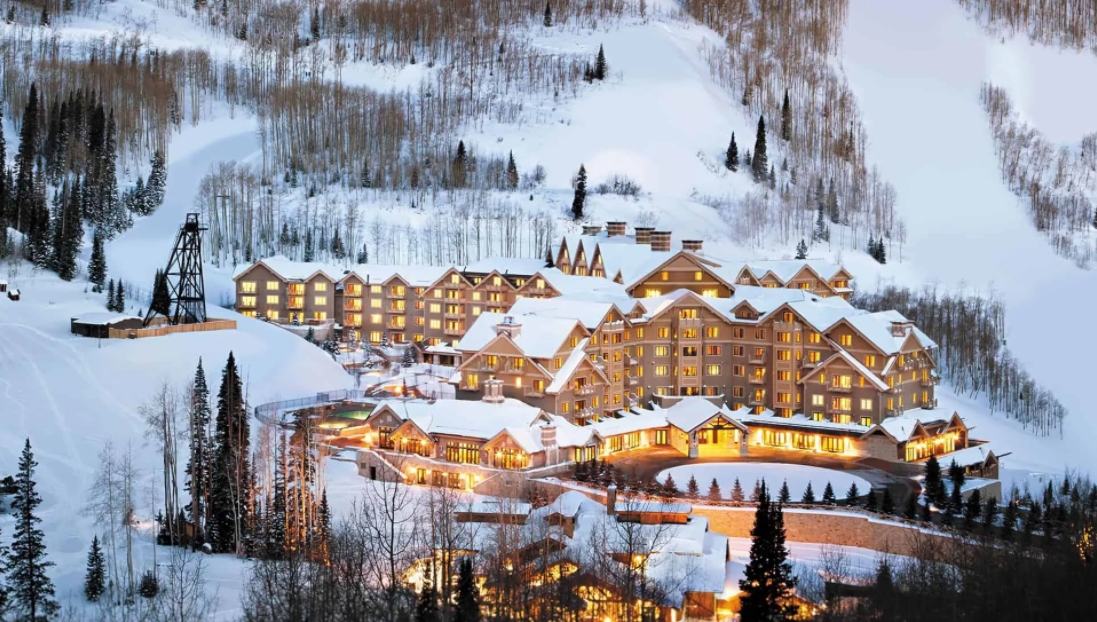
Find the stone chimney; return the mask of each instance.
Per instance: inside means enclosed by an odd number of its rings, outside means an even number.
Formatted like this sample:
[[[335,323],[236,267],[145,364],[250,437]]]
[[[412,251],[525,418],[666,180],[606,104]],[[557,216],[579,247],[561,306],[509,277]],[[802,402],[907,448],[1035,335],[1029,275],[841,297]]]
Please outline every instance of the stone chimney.
[[[493,378],[483,382],[483,392],[482,401],[486,403],[499,404],[504,401],[504,396],[502,391],[503,387],[503,381],[497,378]]]
[[[652,251],[661,251],[665,252],[671,250],[671,231],[651,231],[651,247]]]
[[[545,425],[541,427],[541,443],[546,450],[554,449],[557,444],[557,430],[556,425]]]
[[[627,223],[624,221],[611,221],[606,223],[607,237],[622,236],[626,235]]]
[[[683,249],[688,251],[699,252],[702,250],[703,240],[683,240],[682,245]]]
[[[891,324],[891,328],[892,336],[898,338],[903,338],[910,332],[913,326],[912,322],[899,322],[893,321]]]
[[[505,334],[513,340],[519,337],[521,333],[521,324],[515,322],[514,316],[507,316],[503,317],[503,321],[495,326],[495,331],[497,335]]]
[[[582,230],[582,234],[588,236],[596,235],[600,233],[602,229],[602,225],[583,225]]]
[[[616,511],[617,489],[615,485],[611,484],[607,489],[606,496],[606,509],[607,515],[611,516],[615,515]]]
[[[655,229],[652,227],[635,227],[635,240],[636,244],[650,245],[652,240],[652,233]]]

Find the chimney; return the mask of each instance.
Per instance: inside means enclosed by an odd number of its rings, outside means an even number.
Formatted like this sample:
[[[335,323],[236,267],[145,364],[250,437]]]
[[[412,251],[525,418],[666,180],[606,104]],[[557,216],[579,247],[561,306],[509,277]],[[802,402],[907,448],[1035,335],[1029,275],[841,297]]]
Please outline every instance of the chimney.
[[[612,484],[607,488],[606,497],[606,509],[607,515],[612,516],[616,514],[617,487]]]
[[[650,245],[651,243],[652,233],[655,229],[652,227],[635,227],[635,240],[636,244]]]
[[[541,427],[541,443],[546,450],[554,449],[557,444],[557,426],[549,424]]]
[[[486,403],[499,404],[505,400],[502,392],[503,385],[503,381],[497,378],[493,378],[483,382],[483,392],[482,401]]]
[[[590,236],[599,234],[603,228],[599,225],[583,225],[582,230],[582,234],[586,236]]]
[[[651,251],[670,251],[671,239],[671,231],[651,231]]]
[[[521,333],[521,324],[516,323],[513,316],[507,316],[504,317],[501,323],[495,326],[495,331],[497,335],[506,334],[511,340],[518,338]]]
[[[701,252],[703,244],[703,240],[682,240],[682,246],[684,250],[695,252]]]
[[[622,236],[626,235],[627,222],[623,221],[611,221],[606,223],[607,237]]]
[[[897,322],[893,321],[891,324],[891,328],[892,336],[898,338],[903,338],[908,334],[913,326],[911,322]]]

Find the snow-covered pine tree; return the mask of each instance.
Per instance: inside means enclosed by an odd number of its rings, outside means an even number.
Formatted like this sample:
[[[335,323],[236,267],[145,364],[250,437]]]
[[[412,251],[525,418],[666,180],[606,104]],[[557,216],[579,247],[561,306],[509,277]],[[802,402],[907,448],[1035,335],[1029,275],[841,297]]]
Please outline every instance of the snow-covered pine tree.
[[[829,183],[826,199],[826,205],[830,221],[835,224],[839,223],[840,217],[839,208],[834,179],[832,178]]]
[[[829,241],[830,234],[829,227],[826,220],[822,206],[819,206],[817,210],[816,222],[813,231],[813,241]]]
[[[18,463],[18,468],[15,479],[16,488],[11,503],[15,520],[12,537],[5,569],[10,609],[14,610],[16,618],[35,621],[50,619],[60,608],[54,598],[55,590],[47,570],[55,565],[46,559],[46,545],[43,531],[38,527],[42,519],[36,515],[42,499],[36,488],[34,476],[37,463],[34,459],[29,439],[27,439]]]
[[[776,190],[776,179],[775,168],[771,163],[768,178],[768,183],[771,190]]]
[[[310,262],[314,260],[314,254],[313,241],[311,227],[306,227],[305,239],[304,246],[303,261]]]
[[[171,298],[166,274],[161,270],[158,269],[155,275],[150,310],[165,317],[169,317],[171,313]]]
[[[456,601],[452,618],[453,622],[481,622],[481,617],[478,589],[475,583],[471,558],[463,557],[459,564]]]
[[[213,441],[211,437],[212,414],[209,398],[209,391],[201,358],[200,358],[188,395],[187,406],[190,456],[186,465],[184,486],[190,496],[190,503],[184,508],[187,516],[194,526],[200,541],[205,541],[210,479],[213,466]]]
[[[757,128],[756,139],[754,146],[751,164],[754,180],[758,183],[763,183],[768,179],[769,165],[767,153],[767,147],[766,130],[764,116],[760,116]]]
[[[792,115],[788,88],[786,89],[782,106],[781,115],[781,124],[780,133],[782,140],[788,142],[791,138]]]
[[[115,311],[115,305],[116,301],[114,279],[109,280],[106,306],[107,310],[111,311]]]
[[[249,462],[249,451],[250,445],[248,416],[241,379],[236,364],[234,354],[230,352],[222,377],[218,398],[214,442],[216,449],[210,492],[210,505],[209,540],[216,552],[231,552],[243,545],[249,520],[247,509],[252,495]]]
[[[46,192],[44,175],[40,166],[38,172],[34,177],[34,188],[30,216],[31,220],[27,236],[26,254],[28,260],[34,263],[39,269],[48,269],[52,263],[53,253],[51,242],[51,219],[45,193]]]
[[[731,136],[730,142],[725,155],[724,167],[733,172],[737,172],[739,165],[739,154],[734,132],[733,132]]]
[[[745,167],[753,171],[752,155],[750,149],[746,149],[743,155],[742,162]]]
[[[582,163],[578,172],[572,206],[572,214],[573,220],[578,221],[582,219],[584,214],[586,195],[587,174],[584,166]]]
[[[102,292],[103,287],[106,277],[107,271],[103,246],[103,237],[97,228],[93,235],[92,253],[90,259],[88,267],[88,279],[93,285],[92,292]]]
[[[408,368],[414,365],[416,361],[416,357],[413,345],[409,345],[404,348],[402,359],[402,367]]]
[[[165,197],[167,177],[165,158],[164,153],[160,150],[156,150],[151,159],[151,170],[146,185],[149,213],[153,213],[157,208],[163,204]]]
[[[116,296],[115,303],[115,311],[119,313],[124,313],[126,305],[125,295],[123,282],[119,279],[115,292]]]
[[[105,576],[105,559],[97,535],[94,535],[92,544],[87,557],[86,569],[84,585],[84,592],[86,599],[90,602],[97,602],[104,592],[106,587]]]
[[[544,11],[543,24],[546,27],[552,27],[553,21],[550,3],[546,2]]]
[[[68,281],[74,280],[77,272],[76,258],[83,239],[83,229],[79,201],[80,194],[79,185],[79,178],[75,178],[71,187],[66,183],[61,195],[68,195],[63,200],[63,206],[61,217],[57,219],[54,255],[54,268],[61,279]]]
[[[603,46],[600,44],[593,71],[593,77],[600,81],[604,80],[608,74],[608,67],[605,56]]]
[[[37,149],[39,142],[39,104],[36,84],[32,83],[29,90],[28,99],[21,121],[19,146],[15,161],[15,188],[8,191],[12,193],[13,204],[8,211],[14,216],[9,219],[8,225],[19,231],[27,234],[31,231],[35,204],[35,183],[34,179],[35,165],[38,156]]]
[[[356,259],[356,263],[361,264],[365,264],[369,262],[368,248],[366,243],[363,244],[357,255]]]
[[[454,186],[459,188],[465,186],[467,182],[468,164],[468,154],[463,140],[459,140],[452,167],[452,178]]]
[[[846,505],[851,506],[855,506],[859,505],[859,501],[860,493],[856,484],[854,481],[847,492],[846,497]]]
[[[346,251],[340,236],[338,226],[334,231],[333,235],[331,239],[330,248],[332,256],[337,260],[343,260],[346,256]]]
[[[799,260],[803,260],[807,258],[807,254],[808,248],[806,244],[804,239],[801,239],[798,244],[796,248],[796,254],[795,259]]]

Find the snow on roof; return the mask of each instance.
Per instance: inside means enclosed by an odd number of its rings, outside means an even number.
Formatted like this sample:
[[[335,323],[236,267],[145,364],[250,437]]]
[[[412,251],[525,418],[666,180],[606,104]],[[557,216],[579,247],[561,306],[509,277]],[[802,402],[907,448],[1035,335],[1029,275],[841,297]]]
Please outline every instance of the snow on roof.
[[[543,512],[545,515],[557,513],[565,516],[574,517],[580,513],[583,509],[596,512],[604,506],[578,491],[572,490],[568,490],[560,495],[552,502],[546,506]]]
[[[622,263],[619,269],[621,273],[623,282],[626,288],[631,288],[646,276],[657,269],[681,251],[652,251],[645,245],[631,247],[622,246],[618,248],[631,248],[645,251],[642,255],[635,252],[627,254],[622,258]]]
[[[90,312],[84,313],[71,319],[79,324],[93,325],[112,325],[130,319],[142,320],[136,316],[102,311],[100,312]]]
[[[622,285],[615,283],[608,279],[588,276],[568,275],[556,268],[544,268],[537,272],[551,286],[563,295],[570,295],[598,293],[612,295],[627,296],[625,289]]]
[[[815,259],[805,260],[774,260],[750,261],[745,264],[757,278],[761,279],[766,273],[771,273],[783,283],[787,283],[791,279],[806,266],[810,266],[820,277],[829,281],[834,275],[842,269],[841,264]]]
[[[946,411],[935,409],[931,410],[921,409],[912,409],[898,416],[887,418],[878,425],[900,442],[908,440],[915,429],[916,424],[920,423],[924,425],[939,421],[948,421],[953,416]]]
[[[808,374],[801,380],[801,385],[805,382],[819,370],[824,369],[830,362],[839,358],[843,360],[852,367],[862,376],[871,382],[876,389],[880,391],[886,391],[890,388],[883,380],[858,360],[832,341],[829,340],[831,347],[835,349],[834,354],[817,367],[813,372]]]
[[[305,262],[292,260],[282,255],[265,258],[260,262],[277,275],[288,281],[298,281],[305,280],[317,273],[323,274],[331,280],[337,282],[353,273],[364,282],[375,284],[384,283],[397,274],[411,286],[426,286],[432,284],[450,268],[435,266],[413,265],[350,264],[344,265],[321,262]],[[234,280],[251,268],[255,264],[240,264],[233,273]]]
[[[589,342],[589,338],[585,338],[574,348],[559,370],[556,371],[553,380],[546,389],[546,393],[555,394],[564,388],[567,382],[578,367],[587,356],[585,348]]]
[[[611,302],[590,301],[587,297],[575,298],[567,296],[540,299],[532,298],[525,298],[517,300],[510,310],[509,314],[515,316],[524,316],[531,315],[549,317],[575,319],[591,330],[596,329],[605,317],[616,306]]]
[[[959,466],[968,466],[976,464],[983,464],[991,452],[996,456],[1001,456],[1002,452],[998,450],[997,446],[993,441],[981,444],[938,456],[938,462],[944,465],[949,465],[954,459]]]
[[[873,313],[863,313],[846,317],[846,321],[883,353],[887,355],[899,354],[903,344],[907,340],[908,334],[905,330],[901,336],[896,337],[892,331],[892,323],[905,323],[912,322],[897,311],[886,311]],[[937,345],[920,330],[915,329],[917,337],[924,347],[932,347]]]
[[[505,275],[530,276],[544,269],[546,261],[542,258],[515,258],[495,257],[480,260],[464,266],[461,270],[469,272],[491,273],[493,270]]]
[[[650,513],[673,514],[688,514],[692,512],[692,505],[688,503],[676,502],[663,502],[652,500],[645,499],[641,500],[618,500],[615,505],[616,512],[633,512]]]
[[[788,418],[778,415],[771,410],[767,410],[760,414],[754,414],[748,406],[732,412],[736,419],[749,426],[759,424],[776,427],[787,427],[805,429],[814,429],[822,431],[863,433],[870,429],[870,426],[864,426],[852,421],[847,424],[837,423],[829,420],[817,421],[803,414],[794,414]]]
[[[530,428],[541,414],[540,408],[525,404],[515,399],[506,399],[501,403],[495,404],[482,401],[460,400],[439,400],[432,402],[424,400],[383,400],[374,408],[375,413],[386,406],[402,420],[410,420],[427,434],[439,433],[488,440],[507,428]]]
[[[681,430],[688,432],[693,430],[716,415],[722,415],[731,422],[740,427],[733,413],[725,406],[717,406],[702,397],[690,396],[683,399],[664,411],[668,422]]]
[[[507,498],[499,498],[489,497],[487,498],[475,498],[458,506],[458,511],[471,513],[486,514],[529,515],[532,510],[532,504]]]
[[[639,410],[638,414],[631,411],[622,411],[623,415],[617,418],[604,418],[585,427],[594,428],[603,438],[666,426],[667,422],[666,411]]]
[[[514,319],[514,323],[522,326],[517,336],[513,338],[514,343],[529,357],[545,359],[553,357],[560,349],[577,324],[577,320],[570,318],[558,318],[538,316],[522,316]],[[478,316],[459,343],[459,349],[465,352],[479,351],[497,336],[496,327],[513,314],[486,312]]]

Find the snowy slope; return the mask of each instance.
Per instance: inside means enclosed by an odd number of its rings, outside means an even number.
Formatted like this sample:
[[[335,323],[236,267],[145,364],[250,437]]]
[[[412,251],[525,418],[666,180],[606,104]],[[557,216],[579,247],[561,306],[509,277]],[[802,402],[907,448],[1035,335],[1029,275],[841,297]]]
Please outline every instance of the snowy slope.
[[[20,276],[6,278],[21,289],[22,301],[0,300],[0,473],[13,473],[24,439],[30,437],[38,464],[37,479],[43,499],[41,513],[51,560],[58,564],[55,579],[62,602],[81,586],[86,549],[96,528],[92,521],[79,515],[97,465],[97,455],[104,441],[110,440],[119,449],[132,442],[144,477],[138,489],[144,490],[157,462],[153,448],[143,445],[143,426],[137,410],[164,379],[178,388],[191,379],[200,356],[213,392],[217,390],[221,370],[230,351],[234,352],[252,404],[281,399],[329,388],[349,388],[352,379],[320,349],[279,328],[212,307],[209,314],[238,320],[238,330],[183,334],[139,340],[99,340],[76,337],[69,333],[69,319],[76,314],[103,310],[103,296],[85,293],[83,283],[65,283],[48,274],[33,276],[25,265]],[[140,550],[139,568],[151,563],[151,547]],[[239,566],[210,572],[239,577]],[[10,538],[9,524],[4,524],[3,537]],[[149,517],[143,502],[138,515]]]
[[[1070,412],[1062,442],[1040,439],[1014,449],[1051,469],[1067,466],[1096,470],[1097,459],[1089,448],[1097,436],[1097,423],[1091,414],[1087,356],[1097,349],[1097,336],[1085,323],[1096,300],[1097,275],[1056,256],[1032,226],[999,174],[986,118],[978,102],[981,81],[1002,73],[1000,42],[990,39],[949,0],[929,0],[917,3],[882,3],[869,0],[852,0],[843,63],[865,114],[872,142],[869,155],[898,189],[900,207],[910,230],[909,258],[917,270],[899,277],[913,286],[932,279],[948,287],[962,282],[985,291],[993,287],[1008,304],[1008,345],[1038,379],[1054,391]],[[1070,110],[1044,106],[1057,95],[1033,89],[1023,94],[1025,109],[1036,124]],[[1040,60],[1047,53],[1037,50],[1029,61],[1041,74],[1054,68]],[[1012,42],[1009,49],[1025,58],[1032,49],[1026,43]],[[1084,131],[1084,118],[1075,123],[1061,122],[1058,127]],[[1065,68],[1056,70],[1057,83],[1072,81]],[[1030,111],[1050,109],[1049,115]],[[1014,80],[1025,80],[1023,71]]]

